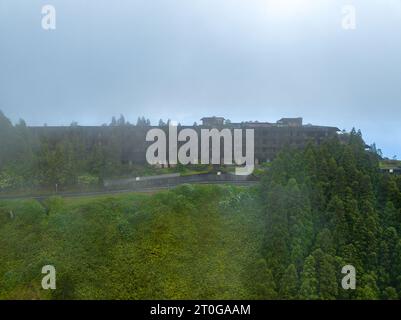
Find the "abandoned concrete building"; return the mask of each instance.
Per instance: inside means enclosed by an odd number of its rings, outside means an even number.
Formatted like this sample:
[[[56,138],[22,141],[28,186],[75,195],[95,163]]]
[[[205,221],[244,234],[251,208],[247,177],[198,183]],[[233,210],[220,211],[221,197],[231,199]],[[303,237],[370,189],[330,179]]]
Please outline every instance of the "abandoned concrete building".
[[[227,128],[231,130],[238,129],[254,129],[255,163],[267,162],[272,160],[280,150],[287,146],[290,147],[303,148],[310,142],[317,144],[330,137],[335,137],[340,130],[336,127],[303,124],[303,118],[283,118],[274,123],[253,121],[249,122],[233,123],[221,117],[206,117],[201,119],[202,124],[195,126],[178,126],[178,132],[186,128],[190,128],[200,132],[201,129],[212,128],[220,129]],[[45,138],[51,141],[55,142],[66,137],[73,139],[80,139],[88,150],[92,148],[96,145],[113,145],[118,140],[117,144],[121,150],[117,153],[121,155],[121,163],[138,164],[146,164],[146,151],[151,142],[146,142],[146,135],[150,128],[159,128],[168,133],[168,126],[159,127],[155,126],[142,126],[125,125],[121,126],[72,126],[54,127],[50,126],[36,127],[29,128],[38,139]]]

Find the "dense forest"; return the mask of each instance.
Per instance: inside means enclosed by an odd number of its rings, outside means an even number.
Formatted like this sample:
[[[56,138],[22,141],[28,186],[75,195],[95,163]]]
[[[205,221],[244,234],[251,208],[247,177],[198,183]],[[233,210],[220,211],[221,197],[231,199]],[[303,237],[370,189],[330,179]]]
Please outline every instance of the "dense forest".
[[[399,176],[380,173],[377,154],[365,151],[365,146],[360,133],[352,131],[348,143],[344,144],[336,140],[328,141],[320,146],[310,146],[304,150],[283,152],[272,164],[271,170],[267,174],[261,187],[263,198],[263,209],[265,213],[266,235],[263,251],[267,280],[272,273],[276,280],[276,291],[271,291],[272,286],[265,287],[266,297],[292,299],[300,298],[305,299],[396,299],[401,293],[401,180]],[[357,269],[357,281],[356,290],[342,290],[341,285],[341,268],[349,263]]]
[[[379,172],[379,154],[367,151],[361,135],[353,129],[347,141],[335,139],[329,140],[318,146],[312,144],[303,150],[283,150],[273,162],[265,166],[260,184],[256,187],[208,186],[186,185],[152,195],[132,194],[75,199],[52,197],[40,202],[35,200],[0,200],[0,299],[294,299],[398,299],[401,295],[401,176]],[[88,160],[78,169],[69,167],[75,160],[69,160],[68,149],[35,149],[35,141],[31,143],[24,122],[14,126],[0,117],[0,175],[3,187],[11,178],[23,184],[40,179],[69,177],[72,171],[76,177],[88,175],[96,177],[95,165]],[[41,267],[50,264],[57,269],[57,290],[42,290],[41,285]],[[342,269],[346,264],[356,267],[356,290],[345,290],[341,287]]]

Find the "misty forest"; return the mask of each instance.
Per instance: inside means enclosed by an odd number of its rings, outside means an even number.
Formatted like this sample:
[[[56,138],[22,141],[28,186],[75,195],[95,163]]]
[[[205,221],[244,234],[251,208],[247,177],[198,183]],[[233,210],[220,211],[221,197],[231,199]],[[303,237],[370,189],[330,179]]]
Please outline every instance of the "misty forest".
[[[0,299],[398,299],[401,295],[401,177],[379,171],[380,154],[366,150],[361,133],[353,130],[347,140],[330,139],[319,145],[310,144],[303,150],[285,149],[270,163],[257,170],[259,183],[251,187],[223,185],[184,185],[168,190],[149,194],[131,193],[74,198],[50,196],[40,201],[28,198],[0,200]],[[129,168],[118,162],[118,135],[111,145],[96,147],[89,151],[82,149],[82,142],[72,136],[56,144],[34,140],[23,120],[14,125],[0,113],[0,195],[25,194],[49,190],[56,184],[65,189],[100,185],[103,178],[132,174],[132,170],[146,171],[150,168]],[[44,265],[54,265],[57,271],[57,290],[43,290],[41,269]],[[346,264],[356,267],[356,290],[345,290],[341,287],[342,269]],[[144,119],[136,125],[148,125]],[[116,122],[112,125],[128,125]]]

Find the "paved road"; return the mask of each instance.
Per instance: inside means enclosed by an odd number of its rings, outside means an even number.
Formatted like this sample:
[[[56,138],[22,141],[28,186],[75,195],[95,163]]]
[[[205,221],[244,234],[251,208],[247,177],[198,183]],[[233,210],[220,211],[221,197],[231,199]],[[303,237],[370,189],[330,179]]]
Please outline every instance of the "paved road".
[[[131,188],[127,189],[115,190],[111,190],[91,192],[62,192],[55,194],[40,195],[36,195],[8,196],[0,196],[0,200],[7,200],[28,199],[32,199],[43,200],[51,196],[57,195],[63,197],[84,197],[106,195],[110,195],[117,194],[134,192],[139,193],[153,193],[158,191],[167,190],[178,186],[184,184],[203,184],[207,185],[220,184],[227,184],[239,186],[252,186],[257,184],[257,181],[235,181],[229,180],[225,181],[224,180],[220,181],[209,181],[205,182],[183,183],[171,184],[167,186],[153,187]]]

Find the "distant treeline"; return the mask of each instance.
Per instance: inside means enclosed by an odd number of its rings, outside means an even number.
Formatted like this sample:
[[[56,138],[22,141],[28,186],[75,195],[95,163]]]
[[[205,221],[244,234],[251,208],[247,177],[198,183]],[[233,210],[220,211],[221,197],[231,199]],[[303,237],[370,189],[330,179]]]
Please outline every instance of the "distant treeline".
[[[146,174],[149,167],[130,165],[121,161],[125,137],[117,127],[133,126],[122,115],[117,119],[113,117],[110,124],[104,126],[116,127],[117,130],[110,130],[110,136],[104,144],[92,142],[89,148],[87,142],[73,129],[59,139],[52,139],[52,137],[39,137],[33,134],[24,121],[20,120],[17,124],[13,125],[9,119],[0,111],[0,191],[29,190],[41,188],[54,190],[55,186],[60,190],[73,186],[88,187],[93,187],[101,183],[102,179],[106,177],[136,174]],[[140,116],[137,121],[136,126],[150,126],[150,120]],[[159,125],[168,125],[169,121],[160,120]],[[72,128],[79,124],[72,122]]]

